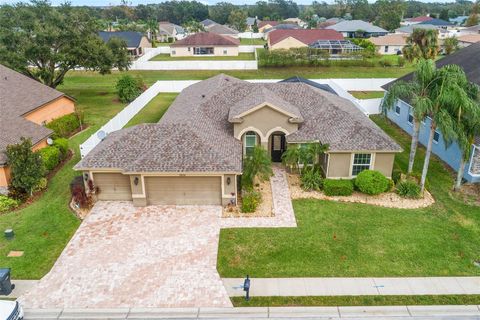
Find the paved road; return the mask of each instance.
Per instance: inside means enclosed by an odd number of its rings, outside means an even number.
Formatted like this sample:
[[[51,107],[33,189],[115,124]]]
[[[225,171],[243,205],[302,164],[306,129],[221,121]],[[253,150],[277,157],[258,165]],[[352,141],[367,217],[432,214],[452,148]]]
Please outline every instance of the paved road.
[[[102,309],[90,309],[64,310],[60,309],[40,310],[26,310],[25,320],[50,319],[157,319],[235,319],[239,318],[248,319],[346,319],[360,319],[364,318],[377,319],[471,319],[480,319],[480,306],[473,305],[471,306],[405,306],[383,307],[284,307],[234,308],[194,308],[172,309]]]

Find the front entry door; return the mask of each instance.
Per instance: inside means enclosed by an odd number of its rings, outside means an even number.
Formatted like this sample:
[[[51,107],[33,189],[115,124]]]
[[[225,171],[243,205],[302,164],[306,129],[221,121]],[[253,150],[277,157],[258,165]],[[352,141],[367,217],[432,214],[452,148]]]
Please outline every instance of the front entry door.
[[[282,156],[286,149],[285,135],[283,134],[272,134],[271,148],[271,152],[272,162],[281,162],[282,160]]]

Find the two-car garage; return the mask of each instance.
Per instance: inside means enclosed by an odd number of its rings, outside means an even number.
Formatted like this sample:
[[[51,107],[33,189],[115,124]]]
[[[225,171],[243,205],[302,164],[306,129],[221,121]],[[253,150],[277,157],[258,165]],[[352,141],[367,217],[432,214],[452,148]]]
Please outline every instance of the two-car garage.
[[[92,173],[94,184],[99,189],[98,200],[132,200],[133,197],[143,196],[147,205],[221,205],[222,201],[222,176],[143,176],[145,192],[142,188],[141,177],[136,179],[120,173]]]

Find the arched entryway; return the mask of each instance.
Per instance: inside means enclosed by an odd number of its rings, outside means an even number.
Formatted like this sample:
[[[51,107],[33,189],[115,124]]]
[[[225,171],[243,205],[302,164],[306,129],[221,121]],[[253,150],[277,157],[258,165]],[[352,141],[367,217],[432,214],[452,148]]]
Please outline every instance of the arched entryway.
[[[282,156],[286,149],[286,145],[285,132],[275,131],[270,135],[269,140],[269,148],[272,162],[281,162],[282,160]]]

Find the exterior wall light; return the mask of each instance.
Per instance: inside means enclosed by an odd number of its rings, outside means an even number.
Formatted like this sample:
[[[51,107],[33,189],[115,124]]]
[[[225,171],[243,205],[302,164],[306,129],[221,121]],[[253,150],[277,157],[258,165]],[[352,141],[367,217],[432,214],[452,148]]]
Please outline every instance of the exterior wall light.
[[[226,181],[228,186],[229,185],[231,184],[231,178],[229,177],[227,177]]]
[[[140,178],[136,177],[134,179],[134,184],[137,185],[138,185],[139,181],[139,179]]]
[[[89,177],[88,173],[84,173],[83,178],[84,176],[84,181],[88,181]]]

